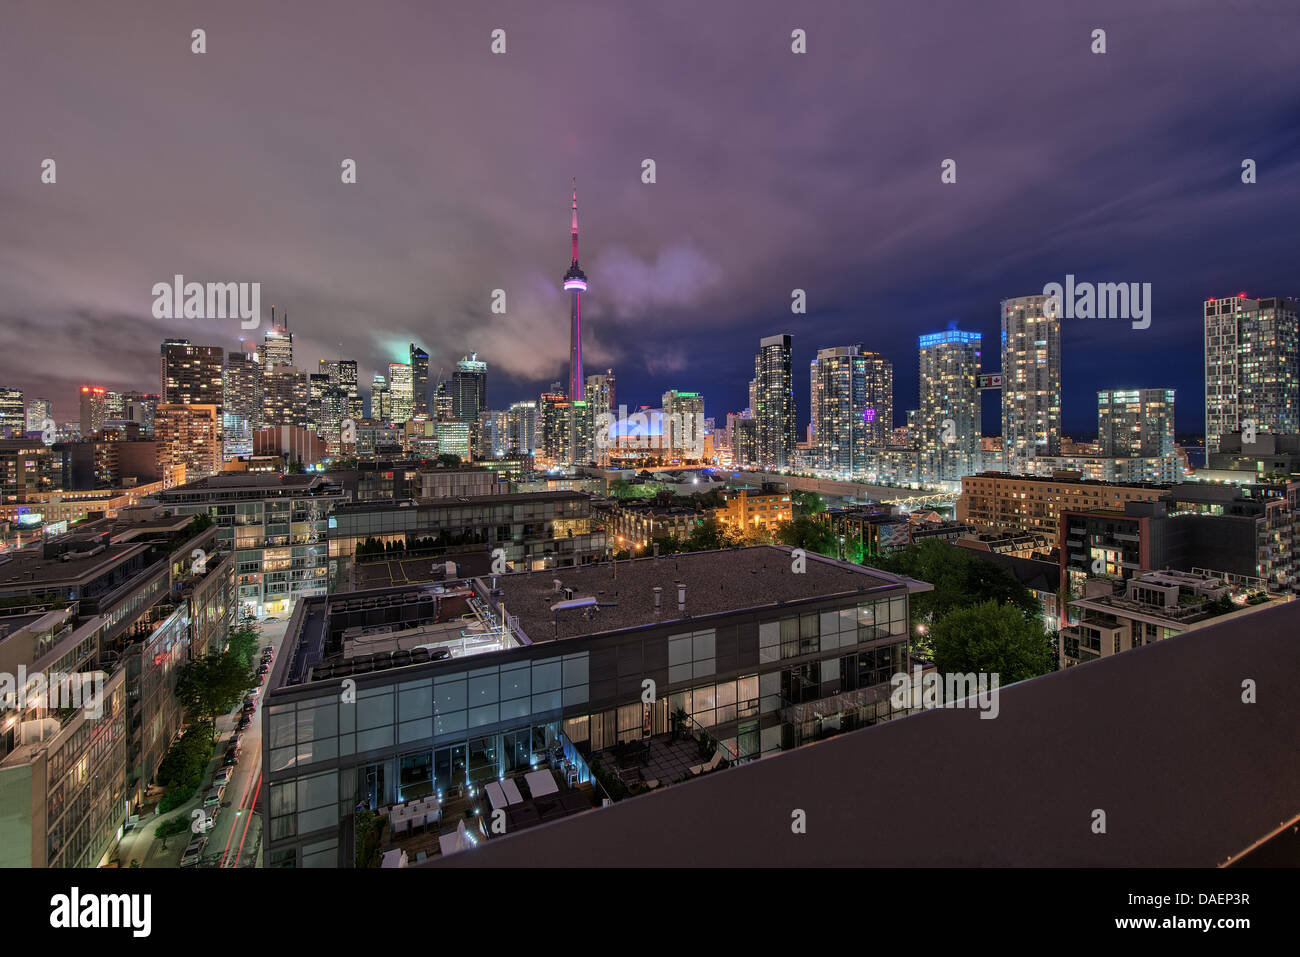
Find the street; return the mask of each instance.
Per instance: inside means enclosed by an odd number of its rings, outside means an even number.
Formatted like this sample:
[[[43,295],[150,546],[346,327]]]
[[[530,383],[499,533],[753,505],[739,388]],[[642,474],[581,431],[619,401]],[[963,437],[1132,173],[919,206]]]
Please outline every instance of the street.
[[[258,687],[257,706],[241,740],[241,751],[225,790],[216,823],[210,831],[199,866],[236,867],[256,867],[261,865],[261,820],[255,809],[262,796],[262,699],[265,684]],[[124,867],[134,860],[142,867],[176,867],[192,835],[181,834],[168,839],[165,846],[153,836],[158,824],[176,817],[190,819],[210,787],[213,775],[220,766],[219,760],[205,776],[203,785],[191,800],[164,815],[151,815],[133,830],[124,834],[119,844],[118,857]],[[260,621],[261,641],[254,668],[260,668],[261,649],[271,645],[278,661],[281,643],[287,627],[287,620]],[[242,701],[235,711],[217,719],[219,753],[224,753],[240,717]]]

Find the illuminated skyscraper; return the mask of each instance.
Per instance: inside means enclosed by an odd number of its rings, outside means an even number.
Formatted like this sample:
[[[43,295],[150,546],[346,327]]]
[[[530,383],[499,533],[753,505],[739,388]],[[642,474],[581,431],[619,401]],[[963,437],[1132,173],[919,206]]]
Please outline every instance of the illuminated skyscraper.
[[[917,414],[916,428],[908,430],[908,439],[919,447],[922,460],[922,473],[931,478],[943,481],[958,481],[962,476],[975,474],[982,470],[981,438],[982,430],[982,409],[979,377],[981,366],[981,334],[954,329],[943,332],[919,336],[919,363],[920,409]]]
[[[1157,389],[1108,390],[1098,391],[1098,438],[1100,454],[1105,457],[1155,457],[1176,454],[1174,423],[1175,389]]]
[[[675,456],[684,457],[689,453],[691,457],[697,458],[703,455],[704,411],[704,400],[700,393],[671,390],[664,393],[661,398],[663,418],[662,430],[663,440],[668,450]]]
[[[508,411],[509,422],[508,441],[510,451],[526,454],[531,454],[535,451],[538,413],[538,404],[535,400],[512,403]]]
[[[343,417],[358,421],[364,418],[364,403],[358,387],[357,361],[346,359],[320,359],[318,365],[319,371],[329,375],[331,384],[345,391],[346,397]]]
[[[388,384],[391,395],[392,409],[392,423],[401,425],[413,417],[414,400],[412,369],[410,365],[399,363],[388,363]]]
[[[195,346],[184,340],[168,339],[161,346],[161,402],[167,404],[211,404],[222,407],[224,399],[224,349],[216,346]]]
[[[391,424],[393,411],[392,406],[392,398],[385,375],[375,374],[372,381],[370,417],[384,424]]]
[[[1248,299],[1243,292],[1239,297],[1207,300],[1204,304],[1205,392],[1206,454],[1217,452],[1219,436],[1248,429],[1247,421],[1253,422],[1256,433],[1294,434],[1300,431],[1300,377],[1297,362],[1298,336],[1297,300],[1289,298]]]
[[[429,408],[428,353],[414,343],[410,343],[409,349],[410,365],[412,372],[413,406],[412,416],[429,417]]]
[[[1003,300],[1001,304],[1002,386],[1002,422],[1005,470],[1011,473],[1031,471],[1034,456],[1056,456],[1060,454],[1061,426],[1061,371],[1060,318],[1053,313],[1049,295],[1034,295]]]
[[[488,367],[486,362],[478,359],[477,353],[471,353],[457,362],[453,373],[451,393],[452,397],[452,415],[457,421],[477,422],[480,412],[487,408],[487,395],[486,386]]]
[[[20,438],[26,430],[26,410],[24,406],[22,390],[9,388],[0,388],[0,436]]]
[[[306,429],[308,422],[309,388],[307,374],[290,366],[278,365],[261,374],[261,424],[262,428],[287,426]]]
[[[822,467],[851,474],[864,466],[868,432],[865,411],[868,407],[868,357],[863,353],[861,344],[820,349],[810,368],[810,402],[812,411],[811,428],[818,462]],[[871,418],[874,426],[877,415],[873,412]]]
[[[107,418],[107,393],[102,387],[94,386],[82,386],[80,390],[80,431],[83,438],[89,436],[91,432],[97,432],[101,429],[103,421]]]
[[[155,431],[159,468],[165,478],[169,477],[170,470],[177,465],[185,466],[185,481],[192,481],[219,473],[222,447],[218,406],[210,404],[159,404],[155,414]]]
[[[568,396],[572,401],[584,400],[584,392],[585,382],[583,374],[580,314],[580,295],[587,290],[587,277],[579,266],[576,185],[575,180],[572,202],[571,243],[572,261],[563,281],[563,289],[570,293],[571,307],[571,327],[570,368]]]
[[[277,324],[275,317],[275,306],[271,308],[271,326],[265,334],[261,356],[264,370],[269,371],[277,365],[293,366],[293,334],[288,330],[286,313],[281,324]]]
[[[789,464],[796,442],[795,405],[792,384],[792,337],[788,335],[776,335],[760,339],[760,350],[755,359],[755,378],[752,392],[754,405],[753,413],[756,424],[756,454],[758,462],[765,466],[783,468]]]
[[[52,405],[51,400],[44,398],[34,398],[28,401],[26,412],[26,432],[43,432],[45,420],[52,419]]]

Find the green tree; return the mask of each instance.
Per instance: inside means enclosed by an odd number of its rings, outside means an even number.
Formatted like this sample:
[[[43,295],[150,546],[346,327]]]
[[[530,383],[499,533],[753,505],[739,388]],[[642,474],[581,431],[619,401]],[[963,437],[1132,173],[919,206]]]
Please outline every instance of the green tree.
[[[240,652],[228,650],[223,653],[211,653],[182,666],[178,674],[175,695],[191,715],[212,724],[212,735],[215,740],[215,719],[233,708],[247,690],[256,684],[256,677]]]
[[[827,507],[823,498],[817,492],[796,490],[791,493],[793,509],[795,516],[810,516],[825,511]]]
[[[454,468],[461,464],[461,458],[457,455],[449,453],[443,453],[438,455],[437,462],[440,467]]]
[[[191,829],[189,820],[182,816],[165,821],[156,826],[154,834],[155,838],[162,841],[162,848],[166,850],[168,838],[184,833],[188,833]]]
[[[927,582],[934,586],[933,591],[912,595],[911,604],[913,623],[928,625],[949,610],[991,600],[998,604],[1010,603],[1016,606],[1025,617],[1041,619],[1041,607],[1029,590],[1012,575],[1000,567],[977,557],[967,549],[935,539],[931,539],[870,560],[872,564],[882,570]]]
[[[997,673],[1001,686],[1041,675],[1050,670],[1050,644],[1041,622],[1024,614],[1014,605],[989,600],[971,606],[950,609],[936,619],[930,629],[935,664],[940,673]]]
[[[785,523],[778,528],[775,536],[777,541],[782,544],[830,556],[836,555],[836,539],[828,525],[805,515],[797,515],[792,522]]]

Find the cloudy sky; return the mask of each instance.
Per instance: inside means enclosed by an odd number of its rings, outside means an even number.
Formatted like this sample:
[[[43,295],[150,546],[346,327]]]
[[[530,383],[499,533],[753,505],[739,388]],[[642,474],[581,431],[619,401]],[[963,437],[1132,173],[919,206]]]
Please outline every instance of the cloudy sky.
[[[58,420],[75,418],[79,384],[157,390],[159,342],[168,335],[238,349],[237,320],[153,319],[151,286],[181,273],[189,280],[261,282],[263,311],[288,312],[300,368],[340,354],[360,360],[364,380],[415,341],[431,352],[431,375],[471,349],[490,362],[489,404],[500,408],[566,376],[569,317],[559,281],[568,265],[569,182],[579,181],[588,371],[614,367],[622,403],[655,405],[665,388],[703,391],[709,416],[744,407],[758,339],[781,331],[794,335],[799,425],[807,423],[808,363],[817,348],[859,341],[895,362],[898,417],[917,404],[916,336],[956,324],[985,334],[984,369],[997,371],[998,302],[1074,274],[1080,280],[1151,283],[1154,311],[1146,331],[1117,320],[1064,321],[1065,427],[1094,428],[1097,388],[1177,387],[1181,429],[1201,427],[1201,301],[1210,295],[1300,295],[1296,240],[1300,209],[1300,8],[1293,2],[888,0],[876,3],[691,0],[467,3],[323,0],[96,3],[12,0],[0,14],[0,384],[55,399]],[[791,315],[793,288],[807,290],[808,314]],[[956,159],[957,183],[940,183],[941,162]],[[341,183],[342,160],[357,161],[358,183]],[[791,53],[793,29],[806,30],[807,54]],[[1241,162],[1256,161],[1258,183],[1241,183]],[[191,53],[193,29],[206,30],[207,53]],[[495,288],[506,290],[506,315],[489,310]],[[492,30],[506,30],[506,53],[490,52]],[[1106,54],[1091,53],[1093,29],[1106,30]],[[57,183],[40,182],[44,159],[56,160]],[[656,162],[657,183],[641,182],[645,158]]]

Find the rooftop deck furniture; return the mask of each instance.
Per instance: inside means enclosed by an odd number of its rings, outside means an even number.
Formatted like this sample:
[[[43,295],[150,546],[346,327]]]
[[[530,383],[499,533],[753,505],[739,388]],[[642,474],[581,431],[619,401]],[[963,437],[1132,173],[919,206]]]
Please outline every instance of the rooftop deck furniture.
[[[524,775],[531,794],[534,799],[550,794],[558,792],[559,788],[551,770],[537,770]]]
[[[508,805],[513,805],[523,803],[523,798],[516,783],[513,779],[508,778],[501,781],[501,787],[505,795]]]

